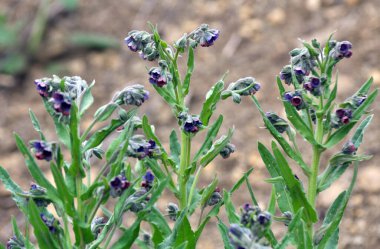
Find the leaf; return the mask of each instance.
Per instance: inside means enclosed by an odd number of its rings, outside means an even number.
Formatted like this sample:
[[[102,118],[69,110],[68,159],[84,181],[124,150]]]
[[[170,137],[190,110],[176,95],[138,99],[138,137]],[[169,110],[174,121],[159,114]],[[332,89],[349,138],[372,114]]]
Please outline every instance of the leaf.
[[[213,140],[214,140],[218,133],[223,121],[223,117],[221,114],[216,121],[210,126],[205,139],[200,149],[198,150],[193,159],[193,162],[196,162],[205,152],[211,148]]]
[[[281,211],[283,213],[287,211],[293,212],[293,207],[291,198],[284,182],[283,180],[282,182],[280,182],[274,183],[275,191],[276,191],[277,201],[279,208]],[[258,145],[258,149],[262,159],[268,171],[272,178],[281,177],[281,172],[277,163],[275,159],[270,152],[263,144],[259,143]]]
[[[269,200],[268,207],[267,209],[269,213],[272,213],[270,214],[274,215],[276,211],[276,193],[273,185],[272,187],[271,196]]]
[[[128,113],[128,118],[127,120],[117,119],[113,119],[109,125],[99,130],[92,135],[86,143],[82,151],[86,151],[92,148],[96,147],[102,143],[106,137],[107,137],[115,130],[126,123],[129,120],[133,118],[137,111],[137,109],[131,109]]]
[[[375,101],[378,94],[378,89],[375,89],[366,99],[357,109],[353,112],[352,117],[353,120],[359,120],[364,113],[373,102]]]
[[[282,239],[274,248],[275,249],[285,249],[288,244],[289,244],[291,240],[295,235],[296,230],[298,226],[302,221],[301,219],[303,211],[303,208],[300,208],[297,212],[292,220],[289,224],[287,233],[285,235]]]
[[[234,249],[234,248],[231,244],[229,239],[228,228],[222,221],[218,216],[218,229],[222,237],[223,242],[224,246],[225,249]]]
[[[153,232],[152,236],[152,240],[155,246],[157,246],[167,237],[171,234],[171,230],[165,218],[160,212],[157,208],[153,207],[145,218],[146,221],[148,221],[152,228]]]
[[[213,145],[200,160],[200,163],[202,167],[204,167],[208,165],[220,152],[230,141],[234,131],[234,129],[229,129],[227,136],[223,136],[214,143]]]
[[[367,95],[373,83],[373,77],[370,77],[360,88],[354,95]]]
[[[118,106],[117,104],[112,102],[112,103],[107,104],[101,107],[96,111],[94,115],[94,119],[95,119],[100,122],[106,120],[111,116]]]
[[[214,177],[213,181],[206,187],[202,190],[200,205],[202,207],[206,206],[208,201],[214,192],[218,184],[218,178],[216,177]]]
[[[355,125],[357,121],[353,121],[348,124],[343,126],[338,129],[333,133],[331,135],[327,140],[323,147],[328,149],[329,148],[333,147],[333,146],[342,141]]]
[[[69,172],[74,176],[78,175],[79,173],[84,178],[85,174],[82,163],[82,154],[80,137],[79,132],[79,125],[78,108],[74,102],[71,107],[70,118],[70,130],[71,152],[71,157],[72,161],[70,166],[69,168]]]
[[[289,144],[284,138],[276,129],[271,123],[266,116],[257,100],[253,95],[252,99],[259,111],[264,121],[265,125],[268,129],[272,135],[278,142],[284,150],[287,155],[298,163],[305,174],[307,176],[309,176],[311,172],[309,168],[305,162],[303,160],[301,155],[295,152],[291,146]]]
[[[41,140],[46,141],[45,136],[44,136],[40,126],[40,124],[37,118],[34,113],[30,108],[29,111],[30,118],[32,122],[32,124],[35,130],[39,133],[40,137]]]
[[[34,229],[34,234],[37,240],[40,249],[62,248],[57,244],[58,240],[54,238],[52,234],[42,220],[40,216],[40,212],[37,207],[33,200],[28,201],[28,217],[30,222]]]
[[[300,134],[308,141],[312,144],[315,145],[320,146],[316,141],[313,133],[309,126],[305,123],[297,111],[289,102],[285,101],[283,103],[286,113],[288,119],[293,125]],[[277,77],[277,83],[280,93],[280,97],[282,97],[285,91],[285,90],[279,77]]]
[[[258,203],[253,191],[251,184],[250,184],[247,176],[245,179],[246,184],[250,194],[251,199],[254,205],[258,206]]]
[[[19,193],[23,193],[22,189],[13,181],[6,170],[1,166],[0,167],[0,179],[3,183],[5,188],[10,192],[12,193],[12,197],[15,202],[22,212],[23,211],[25,215],[26,213],[26,200],[18,195]]]
[[[171,158],[175,161],[178,166],[180,162],[180,158],[181,146],[179,142],[178,137],[175,130],[172,130],[171,134],[170,135],[170,146]]]
[[[190,46],[189,45],[188,53],[187,70],[183,83],[182,90],[183,92],[183,96],[185,96],[188,94],[189,90],[190,83],[191,79],[191,76],[193,72],[194,66],[194,52],[192,47]]]
[[[83,94],[80,105],[79,112],[80,117],[82,117],[84,114],[93,103],[94,101],[94,99],[92,95],[91,90],[95,83],[95,81],[94,80],[88,88],[87,86],[87,88]]]
[[[231,194],[225,190],[223,192],[223,198],[226,211],[228,219],[230,224],[239,223],[240,219],[239,216],[236,212],[233,204],[231,200]]]
[[[138,218],[128,229],[124,231],[117,242],[111,246],[111,249],[121,249],[130,248],[139,235],[141,219]]]
[[[311,222],[315,223],[318,219],[317,214],[315,210],[308,201],[300,183],[300,181],[295,178],[294,174],[288,164],[285,158],[279,150],[275,142],[272,142],[272,149],[278,166],[282,176],[289,191],[290,197],[291,195],[293,207],[295,212],[304,207],[304,218],[306,222]]]
[[[159,87],[155,85],[153,85],[153,86],[157,92],[170,106],[174,107],[176,106],[176,102],[175,98],[171,92],[171,91],[168,90],[167,87]]]
[[[364,119],[358,127],[353,136],[351,140],[357,149],[360,146],[364,135],[364,133],[371,121],[372,121],[373,115],[369,115],[371,116],[366,117],[366,119]]]
[[[322,113],[326,113],[328,111],[336,97],[337,93],[337,79],[336,82],[332,91],[330,94],[328,99],[325,105],[324,106]]]
[[[207,93],[205,102],[203,104],[202,109],[200,115],[200,119],[203,124],[203,125],[207,126],[212,115],[216,108],[216,104],[220,101],[221,94],[224,88],[224,82],[222,78],[221,80],[216,83]]]

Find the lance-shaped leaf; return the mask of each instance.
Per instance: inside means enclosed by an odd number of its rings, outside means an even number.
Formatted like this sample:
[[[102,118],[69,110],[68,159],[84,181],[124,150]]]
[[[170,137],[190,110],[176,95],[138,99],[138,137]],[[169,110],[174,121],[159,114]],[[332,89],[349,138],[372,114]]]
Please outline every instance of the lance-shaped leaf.
[[[280,151],[277,146],[275,142],[272,142],[272,149],[274,153],[274,156],[277,162],[281,175],[284,179],[286,185],[289,191],[290,197],[291,195],[293,207],[295,212],[304,207],[304,212],[303,216],[306,222],[311,222],[315,223],[318,219],[317,214],[314,208],[310,204],[307,199],[299,180],[295,178],[294,174],[289,166],[289,165],[285,158]]]
[[[304,121],[298,113],[296,109],[289,103],[289,102],[285,101],[283,103],[285,108],[286,114],[288,119],[293,125],[296,130],[308,141],[312,144],[315,145],[319,146],[314,137],[314,135],[311,129],[310,128]],[[282,84],[281,80],[278,76],[277,79],[277,83],[280,93],[280,95],[281,99],[284,93],[285,93],[285,89]]]
[[[218,229],[222,237],[223,242],[224,246],[225,249],[233,249],[235,248],[231,245],[228,232],[229,232],[229,230],[228,228],[222,221],[218,216]]]
[[[240,219],[238,214],[237,214],[231,199],[231,193],[230,193],[225,190],[223,192],[223,198],[226,211],[227,216],[229,221],[229,223],[233,224],[234,223],[239,223]]]
[[[181,146],[179,142],[177,134],[175,130],[172,130],[171,134],[170,135],[170,151],[171,157],[176,164],[179,165],[180,161],[180,158]]]
[[[203,125],[207,126],[212,115],[216,108],[217,103],[219,102],[221,98],[221,94],[224,88],[224,80],[223,80],[225,76],[223,76],[223,78],[216,83],[207,93],[205,102],[203,104],[202,109],[200,115],[200,120],[202,121]]]
[[[71,152],[71,157],[72,161],[70,167],[69,166],[69,171],[72,175],[76,175],[79,174],[83,177],[85,176],[84,169],[82,164],[81,145],[80,137],[79,132],[79,123],[78,108],[75,103],[72,103],[70,115],[70,130]]]
[[[285,139],[277,130],[271,123],[267,117],[266,116],[256,98],[253,95],[252,99],[259,111],[264,121],[266,128],[269,130],[272,135],[278,142],[284,150],[287,155],[298,163],[305,174],[305,175],[309,176],[311,172],[309,168],[302,158],[302,156],[296,152],[294,150]]]
[[[188,94],[189,90],[190,83],[192,74],[194,69],[194,52],[192,47],[190,46],[189,45],[188,53],[187,70],[183,83],[182,89],[183,93],[183,96],[185,96]]]
[[[40,137],[41,140],[46,141],[45,137],[41,129],[40,124],[36,116],[32,110],[30,108],[29,111],[30,118],[32,122],[32,124],[35,130],[39,133]]]
[[[22,197],[21,197],[17,194],[23,193],[23,192],[19,185],[16,184],[12,179],[6,170],[1,165],[0,167],[0,178],[1,182],[3,182],[5,188],[10,192],[11,192],[13,200],[14,200],[21,211],[26,212],[26,199]]]
[[[161,243],[171,234],[171,230],[166,220],[166,219],[157,208],[154,207],[150,210],[149,215],[146,215],[145,220],[149,223],[152,228],[153,232],[152,237],[152,241],[156,247]]]
[[[99,108],[98,109],[95,113],[93,118],[100,122],[106,120],[111,116],[118,106],[116,103],[109,103]]]
[[[208,165],[220,152],[230,141],[234,131],[234,129],[229,129],[227,136],[223,136],[214,143],[213,145],[200,160],[200,164],[204,167]]]
[[[140,228],[141,218],[137,218],[137,219],[128,229],[124,231],[120,238],[111,246],[111,249],[119,249],[130,248],[137,238],[139,234]]]
[[[93,81],[87,88],[84,92],[81,98],[80,106],[79,109],[79,113],[80,117],[84,115],[84,114],[93,103],[94,101],[94,99],[92,95],[91,90],[95,83],[95,81]]]

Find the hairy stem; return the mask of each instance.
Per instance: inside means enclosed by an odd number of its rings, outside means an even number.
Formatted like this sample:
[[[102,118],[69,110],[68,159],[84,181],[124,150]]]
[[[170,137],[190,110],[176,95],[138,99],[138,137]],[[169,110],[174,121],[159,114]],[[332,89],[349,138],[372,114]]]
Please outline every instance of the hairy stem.
[[[181,136],[181,155],[180,160],[179,177],[179,181],[180,201],[180,208],[183,209],[186,207],[187,203],[187,195],[186,182],[187,184],[186,170],[189,164],[190,159],[191,143],[191,139],[186,133],[182,131]]]

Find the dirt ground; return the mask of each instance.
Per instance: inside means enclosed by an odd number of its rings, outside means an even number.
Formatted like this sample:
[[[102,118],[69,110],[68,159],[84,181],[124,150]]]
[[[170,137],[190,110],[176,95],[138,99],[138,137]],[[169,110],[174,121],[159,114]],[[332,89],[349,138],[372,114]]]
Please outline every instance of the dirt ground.
[[[100,1],[83,0],[75,12],[59,17],[49,26],[39,53],[22,80],[16,80],[10,76],[0,75],[0,162],[20,185],[27,188],[31,180],[18,151],[11,133],[16,132],[26,140],[35,139],[38,135],[33,131],[28,115],[29,107],[38,115],[49,139],[55,139],[52,125],[34,88],[33,79],[56,74],[79,75],[88,81],[96,80],[94,91],[96,107],[104,104],[111,98],[114,92],[121,89],[128,83],[143,83],[151,92],[151,99],[142,109],[149,117],[163,141],[167,143],[169,134],[175,122],[167,106],[158,98],[149,84],[145,67],[154,65],[142,60],[122,44],[127,32],[133,29],[146,29],[148,21],[157,24],[162,35],[168,41],[174,41],[184,33],[189,32],[202,23],[207,23],[221,31],[220,38],[213,47],[196,49],[196,65],[191,92],[188,102],[193,113],[199,112],[206,91],[229,69],[228,83],[246,76],[253,76],[262,83],[262,89],[257,95],[265,110],[281,111],[274,77],[289,60],[288,51],[300,45],[297,38],[309,40],[315,37],[323,41],[335,30],[337,40],[350,40],[353,44],[353,57],[339,63],[339,98],[343,100],[355,91],[372,74],[376,85],[380,86],[380,25],[380,0],[296,0],[282,1],[270,0],[264,1],[234,0],[205,1],[199,0],[186,1],[156,0],[142,1],[138,0]],[[372,109],[375,115],[370,132],[366,135],[360,151],[374,155],[373,159],[361,164],[357,184],[340,229],[340,248],[377,248],[380,242],[380,169],[377,163],[380,159],[380,109],[378,100]],[[206,185],[216,173],[221,179],[220,184],[221,188],[229,188],[250,166],[255,168],[251,181],[261,204],[264,208],[269,198],[269,184],[262,181],[268,176],[257,152],[257,140],[269,144],[268,132],[262,129],[262,121],[249,99],[245,99],[239,106],[228,100],[218,106],[217,112],[225,115],[224,131],[234,125],[236,129],[233,139],[238,151],[228,160],[218,160],[206,169],[201,181]],[[64,43],[73,31],[95,32],[114,36],[120,40],[120,48],[102,51],[84,50],[73,51]],[[10,217],[15,214],[21,224],[23,220],[8,193],[0,186],[0,242],[4,243],[11,234]],[[37,8],[35,1],[2,0],[0,4],[0,10],[7,12],[13,21],[21,19],[31,20]],[[348,186],[352,173],[352,167],[332,188],[320,195],[318,202],[320,210],[325,211],[336,196]],[[216,229],[215,223],[211,223],[203,237],[199,248],[221,248],[222,244]],[[249,200],[248,192],[243,188],[235,197],[236,204],[240,205]],[[310,154],[309,148],[304,148],[305,158]]]

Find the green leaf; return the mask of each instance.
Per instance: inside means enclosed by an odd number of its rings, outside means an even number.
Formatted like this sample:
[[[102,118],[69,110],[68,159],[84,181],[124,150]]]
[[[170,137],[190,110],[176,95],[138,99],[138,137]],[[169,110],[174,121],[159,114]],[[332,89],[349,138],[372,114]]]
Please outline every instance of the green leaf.
[[[37,118],[34,113],[30,108],[29,111],[30,118],[32,122],[32,124],[35,130],[39,133],[40,137],[41,140],[46,141],[45,136],[44,136],[40,126],[40,124]]]
[[[310,171],[309,167],[307,165],[303,160],[301,155],[295,152],[293,149],[285,139],[276,129],[271,123],[266,116],[257,100],[253,95],[252,99],[259,111],[264,121],[265,125],[268,129],[272,135],[278,142],[284,150],[287,155],[298,163],[305,174],[307,176],[309,176],[311,172]]]
[[[34,234],[37,240],[39,247],[39,248],[44,249],[61,248],[58,244],[58,239],[54,238],[52,234],[42,220],[40,216],[40,212],[37,207],[33,200],[28,201],[28,208],[29,220],[34,229]]]
[[[102,143],[106,137],[107,137],[115,130],[119,127],[123,125],[129,120],[133,118],[137,111],[135,108],[128,111],[128,118],[127,120],[117,119],[113,119],[109,125],[99,130],[92,135],[86,143],[84,147],[83,151],[86,151],[92,148],[96,147]]]
[[[179,142],[178,137],[175,130],[172,130],[171,134],[170,135],[170,146],[171,158],[175,161],[178,166],[180,162],[180,158],[181,146]]]
[[[200,119],[203,124],[203,125],[207,126],[212,115],[216,108],[217,103],[220,101],[221,94],[224,88],[224,82],[222,78],[221,80],[216,83],[207,93],[205,102],[203,104],[202,109],[200,115]]]
[[[302,208],[304,208],[304,217],[305,221],[315,223],[318,219],[317,214],[314,208],[310,204],[307,199],[302,187],[300,181],[296,179],[284,156],[282,154],[275,143],[276,142],[272,142],[272,149],[274,153],[274,156],[277,162],[281,175],[284,179],[286,185],[289,191],[291,197],[294,210],[296,212]]]
[[[10,192],[12,193],[12,197],[15,202],[22,212],[26,213],[26,202],[25,198],[21,197],[17,194],[22,193],[23,193],[22,189],[13,181],[7,171],[1,165],[0,168],[0,179],[3,183],[5,188]]]
[[[198,150],[193,159],[193,163],[197,161],[205,152],[211,148],[213,140],[214,140],[218,133],[223,121],[223,117],[221,114],[216,121],[210,126],[205,139],[200,149]]]
[[[319,146],[314,137],[313,131],[310,128],[303,120],[296,110],[290,103],[285,101],[283,104],[285,108],[286,114],[288,119],[293,125],[300,134],[308,141],[312,144],[315,145]],[[277,83],[280,93],[280,97],[282,97],[285,91],[285,90],[279,77],[277,77]]]
[[[360,88],[354,95],[367,95],[373,83],[373,77],[370,77]]]
[[[240,219],[238,214],[237,214],[233,204],[231,200],[231,194],[225,190],[223,191],[223,195],[224,203],[228,219],[230,224],[237,223],[239,223]]]
[[[276,192],[277,200],[279,208],[283,213],[287,211],[293,212],[293,207],[292,203],[291,198],[284,182],[283,180],[282,182],[280,182],[274,183],[275,188]],[[263,144],[259,143],[258,145],[258,149],[262,159],[268,171],[272,178],[282,177],[281,176],[281,172],[277,163],[277,162],[270,152]]]
[[[90,86],[86,89],[82,96],[80,105],[79,112],[80,117],[82,117],[84,114],[93,103],[94,101],[94,99],[92,95],[91,90],[95,83],[95,81],[93,81]]]
[[[326,113],[328,111],[336,97],[337,93],[337,79],[336,82],[332,91],[330,94],[328,99],[325,105],[324,104],[323,113]],[[338,76],[337,77],[338,79]]]
[[[245,180],[247,187],[249,191],[252,202],[257,206],[259,205],[253,191],[251,184],[249,182],[248,177],[246,177]]]
[[[233,249],[235,248],[231,245],[228,232],[229,231],[228,227],[224,224],[220,218],[218,216],[218,229],[222,237],[223,242],[224,246],[225,249]]]
[[[333,133],[331,135],[327,140],[323,147],[328,149],[329,148],[333,147],[333,146],[342,141],[355,125],[356,123],[356,121],[352,122],[351,122],[348,124],[343,126],[338,129]]]
[[[301,219],[303,211],[303,208],[300,208],[297,212],[292,220],[289,224],[287,233],[285,235],[282,239],[274,248],[275,249],[285,249],[287,245],[291,242],[291,240],[296,234],[295,235],[296,230],[300,223],[302,223],[302,219]]]
[[[175,107],[176,105],[176,101],[173,93],[166,87],[159,87],[155,85],[153,85],[153,86],[157,92],[170,106]]]
[[[77,176],[75,175],[80,174],[84,178],[85,174],[82,163],[81,143],[80,139],[79,130],[79,125],[78,108],[74,102],[71,107],[70,118],[70,130],[71,152],[71,157],[72,161],[70,166],[69,168],[69,172],[73,175]]]
[[[234,131],[234,129],[229,129],[227,136],[223,136],[215,142],[212,146],[200,160],[200,163],[202,167],[204,167],[208,165],[220,152],[230,141]]]
[[[153,232],[152,236],[152,240],[155,246],[158,246],[161,242],[162,244],[163,240],[171,234],[171,230],[166,220],[166,219],[160,212],[157,208],[153,207],[150,211],[148,215],[146,215],[145,220],[151,225]]]
[[[200,206],[202,207],[206,206],[208,201],[212,195],[216,188],[218,184],[218,178],[216,177],[214,177],[213,181],[206,187],[202,190],[201,200],[200,202]]]
[[[188,94],[189,90],[190,83],[191,79],[191,76],[193,72],[194,66],[194,52],[192,47],[190,46],[189,45],[188,53],[187,70],[183,83],[182,90],[183,92],[183,96],[185,96]]]
[[[378,94],[378,89],[375,89],[366,99],[357,109],[353,112],[352,117],[353,120],[359,120],[361,117],[373,102],[375,101]]]
[[[103,121],[107,120],[113,113],[117,108],[119,106],[115,103],[110,103],[101,107],[96,111],[94,115],[94,119],[95,119],[100,122]]]
[[[274,186],[272,186],[271,195],[269,201],[267,210],[269,210],[267,211],[273,215],[275,214],[276,210],[276,192]]]
[[[130,248],[139,235],[141,219],[138,218],[128,229],[124,231],[117,242],[111,246],[111,249],[121,249]]]

